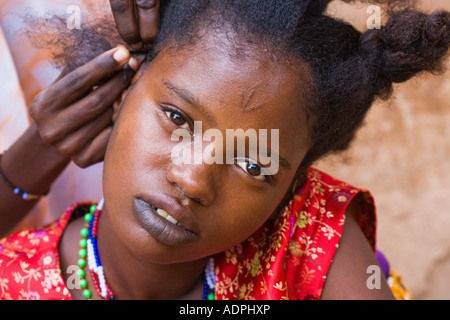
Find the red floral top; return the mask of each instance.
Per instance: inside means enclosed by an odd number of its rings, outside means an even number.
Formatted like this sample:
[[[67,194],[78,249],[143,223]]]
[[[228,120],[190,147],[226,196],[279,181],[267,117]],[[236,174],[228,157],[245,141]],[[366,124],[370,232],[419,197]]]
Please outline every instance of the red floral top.
[[[375,209],[373,199],[368,191],[355,188],[311,167],[308,173],[306,184],[296,190],[291,200],[281,213],[275,222],[268,221],[254,234],[242,243],[215,257],[216,267],[216,299],[249,299],[264,300],[301,299],[320,299],[324,283],[342,234],[345,217],[345,209],[357,194],[362,195],[358,212],[358,223],[375,251]]]
[[[375,210],[372,197],[368,191],[356,188],[335,179],[316,169],[310,168],[305,185],[296,190],[291,200],[275,221],[268,221],[256,232],[241,244],[215,256],[216,292],[216,299],[320,299],[323,286],[341,237],[345,218],[345,209],[356,195],[360,193],[362,201],[358,201],[359,206],[358,223],[375,251]],[[88,211],[90,202],[71,207],[54,223],[43,229],[22,231],[0,241],[0,299],[72,299],[61,275],[57,246],[62,233],[74,211],[84,207]]]

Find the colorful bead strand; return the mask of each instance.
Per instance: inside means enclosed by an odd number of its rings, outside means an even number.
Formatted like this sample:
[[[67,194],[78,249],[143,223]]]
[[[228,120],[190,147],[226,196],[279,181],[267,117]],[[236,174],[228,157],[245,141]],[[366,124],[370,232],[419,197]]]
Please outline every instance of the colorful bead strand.
[[[87,264],[86,259],[87,253],[86,249],[87,245],[87,240],[89,233],[88,229],[89,227],[89,223],[92,219],[92,215],[96,212],[96,206],[91,206],[90,212],[85,214],[84,218],[86,222],[85,228],[81,229],[80,234],[82,238],[79,243],[80,245],[78,265],[79,267],[77,274],[80,279],[79,280],[80,287],[83,289],[83,296],[87,299],[91,299],[92,293],[87,287],[87,282],[85,278],[86,273],[84,269]]]
[[[84,269],[88,266],[96,292],[105,300],[115,300],[115,297],[105,278],[103,267],[101,264],[97,246],[98,224],[103,206],[103,198],[97,206],[93,204],[90,208],[89,213],[86,213],[84,217],[86,224],[80,233],[82,237],[80,241],[79,259],[78,262],[79,270],[76,272],[79,277],[80,288],[83,288],[83,295],[85,298],[90,300],[92,297],[92,293],[87,287],[86,273]],[[215,300],[215,285],[214,262],[212,256],[208,261],[208,262],[203,273],[203,285],[204,283],[203,296],[204,300]]]
[[[211,257],[208,261],[208,262],[205,268],[203,278],[204,287],[203,294],[203,299],[206,300],[215,300],[215,284],[214,263],[214,259]]]
[[[87,244],[88,258],[88,264],[90,272],[95,288],[97,292],[103,299],[108,300],[115,300],[114,294],[109,286],[106,281],[103,268],[101,264],[98,252],[97,244],[98,228],[98,223],[103,207],[103,200],[101,200],[97,206],[95,212],[95,214],[89,224]]]
[[[84,217],[86,224],[80,233],[82,237],[80,241],[79,259],[78,262],[79,270],[76,272],[80,279],[79,282],[80,286],[83,290],[83,296],[87,299],[91,299],[92,295],[91,290],[87,288],[87,281],[85,278],[86,274],[85,267],[88,266],[96,291],[103,298],[107,300],[114,300],[114,295],[108,284],[107,284],[104,276],[103,267],[101,266],[97,248],[97,240],[98,222],[101,211],[102,211],[103,201],[102,201],[97,206],[93,204],[90,208],[89,213],[86,213]]]

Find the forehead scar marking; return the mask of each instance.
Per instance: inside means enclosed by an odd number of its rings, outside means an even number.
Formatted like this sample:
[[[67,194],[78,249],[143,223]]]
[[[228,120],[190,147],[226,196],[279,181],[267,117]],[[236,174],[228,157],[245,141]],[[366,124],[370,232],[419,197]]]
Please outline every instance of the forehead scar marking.
[[[263,106],[261,104],[257,104],[252,106],[251,103],[253,97],[255,92],[255,90],[251,90],[247,96],[246,97],[246,93],[244,92],[241,93],[241,106],[244,112],[247,112],[252,111],[261,107]]]

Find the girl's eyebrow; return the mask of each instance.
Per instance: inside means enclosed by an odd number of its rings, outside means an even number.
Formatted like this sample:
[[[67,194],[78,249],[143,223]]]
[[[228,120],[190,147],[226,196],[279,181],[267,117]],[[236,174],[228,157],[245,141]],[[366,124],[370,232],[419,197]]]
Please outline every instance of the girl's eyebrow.
[[[200,111],[212,124],[216,124],[215,118],[209,111],[205,109],[195,96],[195,95],[190,92],[186,89],[180,87],[176,85],[169,81],[164,81],[164,86],[186,102],[187,103],[194,108]]]
[[[196,109],[203,113],[208,119],[211,123],[215,124],[215,117],[199,103],[197,98],[193,94],[187,90],[176,85],[169,81],[164,81],[163,83],[165,87],[174,93],[182,99],[191,106]],[[284,158],[278,155],[279,165],[287,170],[291,169],[290,163]]]

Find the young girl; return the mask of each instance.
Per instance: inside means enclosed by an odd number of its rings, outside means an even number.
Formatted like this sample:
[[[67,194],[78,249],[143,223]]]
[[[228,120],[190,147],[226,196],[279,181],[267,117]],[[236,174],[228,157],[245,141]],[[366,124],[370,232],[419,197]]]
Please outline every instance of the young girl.
[[[43,229],[22,231],[0,241],[0,298],[7,299],[355,299],[387,299],[393,297],[382,275],[378,286],[368,286],[368,271],[378,266],[375,254],[375,209],[369,192],[337,180],[310,166],[326,154],[346,149],[376,97],[388,98],[394,82],[404,82],[421,71],[438,71],[450,44],[450,13],[438,12],[428,16],[412,9],[394,12],[384,28],[362,34],[347,24],[323,15],[329,1],[215,1],[174,0],[166,3],[160,32],[149,60],[144,65],[139,78],[124,102],[107,148],[104,165],[103,187],[104,199],[97,204],[79,203],[70,208],[58,221]],[[235,158],[232,164],[209,163],[179,164],[170,155],[179,142],[171,137],[175,129],[187,130],[195,144],[200,138],[193,128],[200,121],[204,130],[279,130],[279,171],[264,176],[265,168],[260,157]]]

